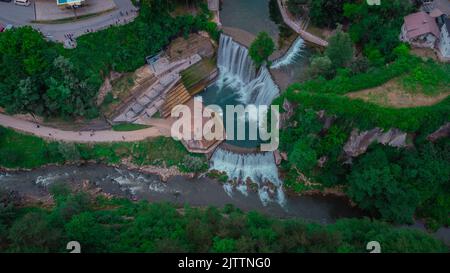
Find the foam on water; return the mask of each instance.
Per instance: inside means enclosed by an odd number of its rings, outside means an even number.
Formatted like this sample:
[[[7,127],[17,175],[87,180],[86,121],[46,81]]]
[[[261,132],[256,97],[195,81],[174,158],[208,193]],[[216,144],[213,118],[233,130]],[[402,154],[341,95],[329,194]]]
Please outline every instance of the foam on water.
[[[297,58],[301,56],[305,46],[304,41],[301,37],[298,37],[293,44],[289,49],[287,53],[280,58],[274,61],[271,67],[273,69],[277,69],[288,65],[294,63]]]
[[[210,169],[227,173],[229,178],[238,182],[237,190],[238,190],[244,194],[247,193],[246,179],[249,179],[258,185],[258,191],[261,201],[265,204],[270,201],[275,201],[281,204],[285,203],[284,195],[282,192],[282,182],[279,178],[278,171],[274,158],[273,153],[269,152],[250,154],[244,154],[236,153],[218,148],[211,157],[210,164]],[[268,183],[272,184],[275,190],[271,190],[268,186]],[[227,194],[230,189],[226,183],[227,187]]]

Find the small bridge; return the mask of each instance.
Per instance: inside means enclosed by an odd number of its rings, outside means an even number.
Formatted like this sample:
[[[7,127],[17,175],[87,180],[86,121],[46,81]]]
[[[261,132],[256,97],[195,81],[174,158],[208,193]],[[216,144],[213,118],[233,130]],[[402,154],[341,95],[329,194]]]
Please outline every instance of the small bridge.
[[[328,46],[328,42],[304,30],[299,22],[294,21],[289,15],[286,10],[284,0],[277,0],[280,11],[282,15],[283,19],[286,24],[300,35],[304,40],[309,42],[323,47],[327,47]]]

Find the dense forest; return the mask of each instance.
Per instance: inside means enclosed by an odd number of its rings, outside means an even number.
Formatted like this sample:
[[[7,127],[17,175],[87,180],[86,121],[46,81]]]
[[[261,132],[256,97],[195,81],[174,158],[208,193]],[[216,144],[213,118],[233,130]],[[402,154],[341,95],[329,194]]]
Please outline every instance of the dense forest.
[[[202,209],[187,207],[177,208],[168,204],[151,204],[145,201],[133,202],[123,199],[107,199],[101,196],[94,198],[83,192],[72,194],[62,185],[56,185],[51,189],[56,205],[50,209],[30,207],[17,208],[17,197],[13,194],[0,193],[0,252],[67,252],[66,243],[74,240],[80,243],[82,252],[232,252],[240,253],[267,252],[367,252],[366,243],[376,239],[382,246],[382,252],[448,252],[448,248],[437,240],[422,232],[404,228],[394,228],[384,223],[365,219],[356,219],[340,220],[334,224],[325,226],[296,220],[282,220],[270,218],[255,212],[245,213],[231,206],[227,206],[221,209],[211,207]]]

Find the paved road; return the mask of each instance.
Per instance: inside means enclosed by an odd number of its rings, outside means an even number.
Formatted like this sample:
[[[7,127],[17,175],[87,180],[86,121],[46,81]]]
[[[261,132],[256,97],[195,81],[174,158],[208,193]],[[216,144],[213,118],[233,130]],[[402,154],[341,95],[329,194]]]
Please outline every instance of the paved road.
[[[40,125],[39,128],[36,123],[35,123],[9,116],[4,114],[0,114],[0,125],[6,127],[14,129],[21,132],[32,134],[39,137],[50,140],[63,141],[69,142],[84,143],[99,142],[97,143],[114,142],[127,142],[140,141],[148,138],[160,136],[170,136],[170,132],[167,131],[167,128],[158,128],[158,122],[155,122],[154,127],[144,129],[135,131],[121,132],[109,130],[104,130],[92,132],[88,131],[66,131]],[[165,127],[164,122],[163,121],[161,127]]]
[[[117,23],[120,18],[120,24],[129,22],[137,16],[137,13],[129,11],[137,9],[132,4],[130,0],[114,0],[117,9],[108,13],[94,17],[88,18],[73,22],[60,24],[36,24],[31,22],[35,20],[34,1],[30,6],[26,7],[14,5],[13,1],[9,3],[4,2],[0,2],[0,22],[4,24],[11,24],[17,26],[30,25],[39,30],[47,37],[51,40],[63,42],[65,39],[65,34],[71,33],[74,38],[85,34],[87,29],[92,29],[95,31],[106,28]],[[128,11],[128,15],[121,16],[121,12],[125,15]]]

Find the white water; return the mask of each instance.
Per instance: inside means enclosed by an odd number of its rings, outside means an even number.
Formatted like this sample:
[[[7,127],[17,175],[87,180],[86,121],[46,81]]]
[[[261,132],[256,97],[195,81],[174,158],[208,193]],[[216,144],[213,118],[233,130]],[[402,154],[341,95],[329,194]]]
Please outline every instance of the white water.
[[[225,35],[221,35],[218,56],[218,66],[220,71],[219,78],[216,83],[220,90],[224,90],[225,86],[230,87],[238,93],[240,102],[246,105],[252,104],[257,105],[269,105],[279,95],[279,88],[274,82],[269,71],[265,66],[261,67],[257,73],[254,65],[248,54],[247,48],[233,41],[231,37]],[[219,171],[225,172],[231,180],[236,180],[238,183],[235,188],[231,183],[224,183],[224,189],[229,196],[232,197],[234,189],[244,195],[248,195],[246,180],[249,179],[258,185],[258,194],[263,204],[270,202],[277,202],[282,205],[286,202],[282,188],[282,182],[279,178],[278,174],[278,170],[272,153],[241,154],[231,152],[217,148],[210,161],[210,168]]]
[[[277,69],[287,65],[291,64],[299,57],[300,57],[303,51],[304,47],[304,40],[300,37],[298,37],[292,46],[291,46],[286,54],[280,58],[274,61],[271,67],[273,69]]]
[[[261,200],[264,204],[275,201],[282,205],[285,203],[285,199],[282,189],[282,182],[279,178],[278,171],[274,158],[273,153],[269,152],[264,153],[246,154],[240,154],[217,148],[210,160],[210,169],[225,172],[231,180],[237,180],[238,184],[236,189],[246,196],[247,187],[245,184],[246,180],[249,179],[258,185],[258,192]],[[227,192],[231,197],[229,184],[227,184]],[[269,183],[273,185],[275,187],[269,187]]]
[[[219,78],[217,84],[221,90],[225,86],[230,86],[237,91],[240,97],[240,102],[244,104],[268,105],[280,94],[279,89],[272,79],[269,70],[265,67],[260,67],[258,74],[256,74],[256,70],[252,60],[249,56],[247,48],[233,41],[231,37],[225,35],[221,35],[219,48],[218,65],[220,72]]]

